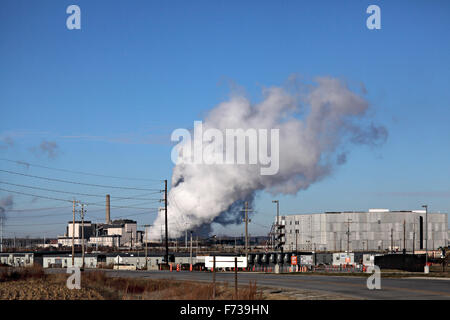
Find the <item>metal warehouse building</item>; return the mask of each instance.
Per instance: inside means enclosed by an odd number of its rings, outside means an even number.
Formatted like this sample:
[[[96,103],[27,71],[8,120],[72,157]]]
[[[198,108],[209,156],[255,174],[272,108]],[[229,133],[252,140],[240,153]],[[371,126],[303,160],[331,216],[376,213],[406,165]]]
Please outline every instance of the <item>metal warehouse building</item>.
[[[390,211],[386,209],[371,209],[366,212],[329,212],[313,214],[284,215],[279,217],[284,242],[283,249],[287,251],[292,250],[307,250],[346,251],[348,245],[350,251],[389,250],[396,250],[401,251],[406,247],[406,251],[419,250],[425,249],[425,210],[405,211]],[[448,219],[446,213],[432,213],[428,212],[428,250],[435,249],[448,245]]]

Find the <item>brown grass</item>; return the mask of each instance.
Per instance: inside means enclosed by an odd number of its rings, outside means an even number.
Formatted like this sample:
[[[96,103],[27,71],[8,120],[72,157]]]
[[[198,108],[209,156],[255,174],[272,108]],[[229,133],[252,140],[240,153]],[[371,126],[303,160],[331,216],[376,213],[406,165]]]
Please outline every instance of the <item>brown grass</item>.
[[[189,300],[236,299],[255,300],[264,298],[262,292],[257,289],[256,283],[250,282],[248,286],[239,287],[238,296],[234,295],[234,287],[230,288],[227,283],[217,283],[214,291],[213,283],[208,283],[159,279],[139,279],[107,277],[104,271],[91,271],[82,273],[81,282],[82,290],[71,290],[66,287],[67,274],[45,274],[42,267],[36,266],[27,268],[0,268],[0,299],[101,299],[120,300],[124,299],[167,300]]]
[[[263,298],[263,294],[261,290],[260,292],[257,288],[256,282],[250,281],[248,286],[242,289],[238,290],[238,294],[237,299],[240,300],[262,300]]]
[[[91,288],[100,292],[108,299],[153,299],[176,300],[201,300],[222,299],[236,299],[234,295],[234,288],[229,288],[227,283],[217,283],[214,296],[214,287],[212,283],[205,283],[159,279],[140,279],[118,278],[107,277],[103,271],[92,271],[84,274],[82,282],[86,287]],[[259,299],[263,299],[262,292],[258,291],[256,283],[249,283],[248,287],[239,288],[237,299],[253,300]]]
[[[46,275],[42,267],[36,264],[35,266],[16,269],[17,268],[8,268],[10,267],[0,269],[0,282],[15,281],[21,280],[36,279],[45,279]]]

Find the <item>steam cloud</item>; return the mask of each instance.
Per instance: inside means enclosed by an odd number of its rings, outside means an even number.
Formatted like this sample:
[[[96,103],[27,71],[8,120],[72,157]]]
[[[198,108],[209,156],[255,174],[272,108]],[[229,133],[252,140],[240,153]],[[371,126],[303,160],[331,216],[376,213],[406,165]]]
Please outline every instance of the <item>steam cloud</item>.
[[[3,220],[3,223],[5,219],[6,221],[6,213],[5,215],[6,210],[11,209],[14,205],[14,200],[12,195],[8,195],[6,196],[1,198],[0,201],[0,216]]]
[[[375,146],[385,142],[388,134],[384,127],[375,125],[367,119],[369,104],[364,98],[353,92],[340,80],[329,77],[315,78],[314,85],[298,87],[292,91],[278,87],[264,88],[262,101],[253,105],[244,95],[232,95],[229,100],[220,104],[210,111],[203,122],[204,128],[215,128],[220,130],[241,128],[245,130],[250,128],[279,129],[279,172],[274,175],[260,175],[260,165],[200,164],[178,164],[173,168],[172,187],[168,196],[168,209],[169,237],[181,237],[186,230],[193,230],[197,233],[209,233],[213,222],[223,224],[242,223],[242,205],[244,201],[253,202],[256,192],[264,190],[272,194],[295,194],[331,174],[336,166],[345,163],[349,153],[347,147],[351,144],[362,144]],[[150,230],[150,239],[159,239],[164,225],[164,209],[159,214]],[[203,142],[203,150],[209,142]]]

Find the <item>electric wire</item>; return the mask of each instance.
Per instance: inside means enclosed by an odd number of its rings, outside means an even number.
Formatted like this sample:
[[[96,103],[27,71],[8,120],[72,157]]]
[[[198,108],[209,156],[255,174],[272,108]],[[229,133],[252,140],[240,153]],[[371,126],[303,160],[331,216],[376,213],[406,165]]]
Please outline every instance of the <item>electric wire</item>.
[[[106,185],[92,184],[73,181],[60,179],[45,177],[32,175],[6,170],[0,169],[0,172],[17,175],[35,178],[45,180],[58,182],[72,184],[88,186],[106,188],[120,189],[127,190],[133,190],[152,191],[156,191],[160,189],[139,188],[135,187],[123,187]]]
[[[67,194],[78,195],[93,197],[105,197],[104,193],[103,195],[97,194],[92,194],[75,192],[58,190],[45,188],[38,187],[25,185],[17,184],[1,181],[0,180],[0,184],[5,184],[14,186],[21,187],[38,190],[47,191],[51,192]],[[114,198],[118,199],[145,200],[160,200],[158,199],[142,198],[126,197],[122,197],[116,196]]]
[[[158,179],[140,178],[122,177],[107,175],[97,174],[71,170],[55,168],[41,165],[33,164],[23,161],[6,159],[4,158],[0,158],[1,161],[5,161],[22,165],[29,167],[29,166],[47,169],[57,171],[71,173],[79,174],[83,175],[100,177],[111,178],[127,180],[147,181],[162,182],[165,180]]]

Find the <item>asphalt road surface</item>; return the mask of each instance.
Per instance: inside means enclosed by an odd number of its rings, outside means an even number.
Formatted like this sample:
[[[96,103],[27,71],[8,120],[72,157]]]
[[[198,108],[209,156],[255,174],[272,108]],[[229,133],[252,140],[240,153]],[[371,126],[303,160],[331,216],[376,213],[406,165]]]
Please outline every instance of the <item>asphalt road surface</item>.
[[[252,281],[256,281],[258,286],[273,287],[281,290],[286,289],[301,289],[310,290],[352,298],[361,299],[381,299],[385,300],[396,299],[429,299],[450,300],[450,279],[438,279],[390,278],[381,278],[381,290],[369,290],[367,287],[367,278],[354,276],[334,276],[312,275],[269,274],[255,273],[244,273],[240,272],[238,276],[239,285],[245,285]],[[155,279],[170,279],[200,281],[212,281],[212,272],[194,272],[182,271],[178,272],[160,271],[145,271],[107,270],[108,276],[117,277],[125,277]],[[234,273],[216,272],[216,282],[227,282],[231,286],[234,282]]]

